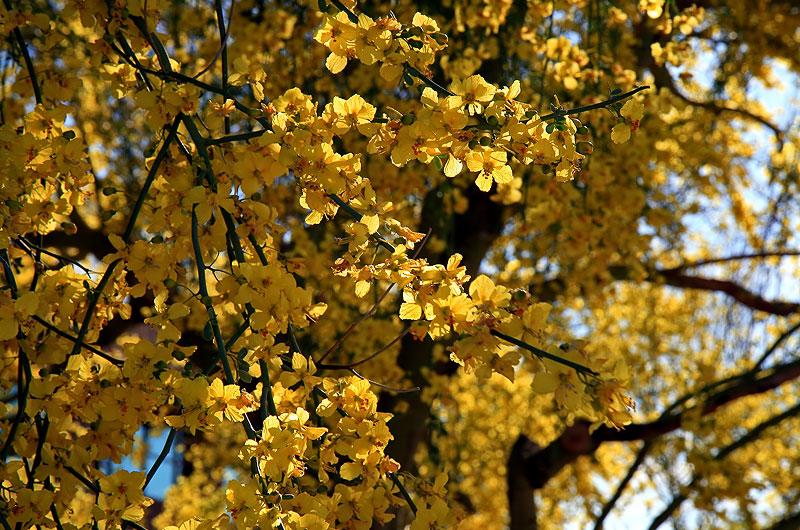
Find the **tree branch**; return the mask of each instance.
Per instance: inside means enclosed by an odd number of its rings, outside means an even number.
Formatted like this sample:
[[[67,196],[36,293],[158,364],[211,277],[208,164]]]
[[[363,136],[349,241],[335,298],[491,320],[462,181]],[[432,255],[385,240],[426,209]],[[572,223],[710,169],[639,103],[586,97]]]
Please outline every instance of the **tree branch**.
[[[674,402],[663,412],[661,418],[665,417],[682,407],[693,397],[706,394],[725,385],[729,385],[736,381],[741,381],[747,378],[751,378],[761,370],[762,365],[777,349],[785,340],[800,328],[800,321],[779,335],[765,351],[748,372],[710,383],[699,390],[685,395]],[[644,461],[653,445],[653,440],[647,440],[637,454],[636,458],[629,468],[625,476],[610,499],[604,505],[600,515],[595,522],[594,530],[600,530],[605,519],[621,496],[624,490],[632,479],[635,473]]]
[[[755,121],[765,126],[773,131],[780,148],[784,143],[783,132],[775,125],[765,118],[740,108],[734,108],[725,106],[713,101],[702,102],[694,100],[685,95],[680,91],[665,65],[658,66],[653,61],[648,67],[654,75],[655,84],[658,88],[665,87],[674,95],[686,103],[692,106],[705,109],[716,115],[726,112],[730,112],[738,114],[745,118]]]
[[[778,425],[783,421],[800,413],[800,402],[784,412],[761,423],[737,440],[721,449],[714,457],[714,461],[720,461],[736,450],[750,443],[755,440],[768,428]],[[670,517],[673,512],[688,498],[688,491],[674,497],[668,506],[654,519],[648,530],[655,530]],[[701,477],[701,475],[695,475],[689,484],[686,490],[695,484]]]
[[[522,435],[517,440],[513,446],[508,460],[507,471],[508,496],[510,516],[510,530],[537,530],[536,510],[534,499],[534,491],[524,474],[523,467],[525,460],[532,457],[542,450],[541,446],[531,441]]]
[[[693,265],[685,265],[671,269],[657,270],[644,279],[645,281],[678,287],[725,293],[738,302],[752,309],[779,316],[787,316],[800,311],[800,303],[767,299],[730,280],[722,280],[686,274],[681,271]],[[528,290],[541,301],[553,301],[567,284],[563,279],[557,277],[537,285],[531,285]],[[626,266],[609,266],[608,271],[613,280],[623,281],[631,279],[631,269]],[[720,262],[727,258],[719,258]],[[709,263],[716,261],[708,259]]]
[[[680,428],[686,409],[666,415],[652,422],[631,425],[620,431],[607,427],[602,427],[589,434],[589,421],[579,421],[564,430],[562,434],[548,446],[525,460],[523,471],[531,486],[536,489],[543,487],[556,473],[582,455],[592,454],[603,442],[620,441],[650,440]],[[738,377],[731,378],[731,384],[708,397],[703,405],[702,416],[712,413],[721,407],[741,398],[770,391],[782,384],[800,377],[800,359],[754,373],[748,372]]]
[[[679,266],[664,270],[667,271],[681,271],[690,268],[713,264],[724,263],[735,261],[775,257],[796,256],[800,255],[800,250],[788,250],[784,251],[779,251],[738,254],[734,255],[716,258],[705,259],[692,262],[688,262]]]
[[[786,316],[797,312],[800,307],[800,303],[778,301],[765,299],[761,296],[750,291],[738,284],[729,280],[721,280],[699,276],[686,275],[679,270],[660,270],[655,277],[664,279],[666,284],[676,287],[722,292],[730,296],[737,301],[750,308],[779,316]]]

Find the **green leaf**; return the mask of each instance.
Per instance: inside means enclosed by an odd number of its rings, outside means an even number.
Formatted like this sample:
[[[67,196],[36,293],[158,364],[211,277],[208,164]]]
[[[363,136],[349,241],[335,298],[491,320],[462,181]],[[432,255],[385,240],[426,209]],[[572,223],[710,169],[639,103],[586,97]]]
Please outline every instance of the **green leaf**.
[[[210,342],[213,338],[213,330],[210,322],[206,322],[206,323],[203,329],[202,336],[205,341]]]

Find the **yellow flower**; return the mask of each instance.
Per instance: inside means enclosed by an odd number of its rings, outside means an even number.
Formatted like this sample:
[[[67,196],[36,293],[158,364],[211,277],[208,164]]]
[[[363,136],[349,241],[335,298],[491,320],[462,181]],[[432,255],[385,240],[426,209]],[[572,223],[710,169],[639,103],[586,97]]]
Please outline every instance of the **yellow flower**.
[[[618,124],[612,129],[611,138],[613,142],[618,144],[626,142],[630,139],[631,135],[631,129],[629,125],[625,123]]]
[[[144,508],[153,503],[152,499],[144,497],[143,490],[146,475],[142,472],[131,472],[120,470],[111,475],[100,478],[99,483],[102,494],[98,497],[97,508],[102,511],[97,519],[109,519],[114,520],[123,518],[135,521],[141,520],[144,515]]]
[[[639,0],[639,10],[645,12],[650,18],[655,19],[659,18],[663,14],[664,0]]]
[[[479,173],[476,179],[477,186],[483,191],[489,191],[493,180],[499,184],[511,182],[513,176],[511,168],[506,164],[507,160],[507,153],[503,151],[487,149],[482,151],[472,151],[466,155],[466,160],[468,168],[472,171],[478,171]]]
[[[462,98],[463,105],[471,116],[481,112],[483,108],[482,104],[486,104],[492,101],[496,91],[495,87],[488,83],[480,75],[473,75],[462,81],[458,81],[454,82],[451,88],[453,92]]]
[[[620,114],[624,117],[634,122],[638,122],[643,116],[644,106],[642,102],[633,99],[629,99],[623,106],[620,111]]]
[[[492,280],[486,275],[480,275],[471,282],[469,289],[469,294],[476,306],[480,307],[486,311],[493,312],[497,309],[506,307],[511,300],[511,296],[507,288],[500,286],[496,286]]]
[[[351,127],[357,127],[360,132],[367,136],[371,136],[377,129],[380,125],[370,123],[374,117],[375,113],[375,107],[368,103],[359,95],[355,94],[346,100],[335,96],[332,105],[335,117],[332,126],[334,133],[340,135],[349,131]]]

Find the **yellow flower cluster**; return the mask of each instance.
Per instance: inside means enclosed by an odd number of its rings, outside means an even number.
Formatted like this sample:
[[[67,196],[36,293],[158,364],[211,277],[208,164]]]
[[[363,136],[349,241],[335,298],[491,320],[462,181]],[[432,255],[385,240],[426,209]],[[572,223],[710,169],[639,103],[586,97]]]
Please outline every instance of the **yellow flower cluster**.
[[[316,100],[296,87],[279,90],[252,58],[236,57],[222,89],[181,73],[186,54],[171,59],[159,41],[159,11],[166,2],[119,1],[107,6],[85,3],[65,8],[75,34],[86,38],[96,76],[88,88],[97,101],[131,105],[131,122],[143,129],[128,145],[148,145],[136,169],[123,178],[118,166],[92,168],[108,185],[93,193],[87,142],[100,162],[115,155],[116,145],[95,146],[66,127],[82,109],[57,103],[37,104],[0,125],[0,214],[0,248],[6,289],[0,290],[0,340],[9,354],[2,366],[4,393],[13,379],[27,403],[11,421],[3,419],[3,432],[14,431],[2,449],[23,460],[9,462],[0,475],[10,525],[58,527],[48,514],[72,505],[66,494],[81,487],[98,498],[89,509],[68,516],[70,528],[111,528],[144,518],[144,473],[101,473],[96,462],[132,454],[135,434],[144,425],[209,439],[217,435],[238,451],[224,465],[249,479],[227,482],[221,510],[181,524],[180,529],[276,527],[319,530],[335,527],[362,529],[391,520],[395,508],[406,503],[404,484],[415,483],[419,507],[413,530],[452,524],[459,517],[448,507],[445,472],[430,485],[397,475],[400,465],[386,454],[391,414],[378,411],[378,398],[365,376],[324,377],[321,371],[343,368],[314,362],[302,339],[315,346],[336,336],[338,322],[315,326],[329,304],[358,306],[379,282],[398,286],[397,306],[378,328],[382,332],[410,321],[413,338],[450,339],[449,358],[483,381],[496,372],[513,382],[525,351],[533,366],[533,391],[553,394],[558,408],[616,428],[629,422],[632,404],[624,393],[628,373],[618,356],[588,355],[580,344],[563,349],[549,346],[547,321],[551,307],[480,275],[471,281],[457,253],[443,265],[408,255],[425,237],[387,214],[397,207],[367,176],[365,157],[353,145],[394,169],[420,163],[442,170],[447,183],[467,169],[481,192],[496,190],[503,203],[521,202],[521,166],[538,165],[554,171],[557,182],[573,180],[585,158],[576,144],[582,125],[561,107],[545,118],[520,98],[520,80],[500,89],[479,75],[456,77],[447,90],[425,77],[448,40],[435,20],[417,13],[409,26],[391,17],[376,19],[346,11],[324,16],[314,38],[330,52],[325,63],[331,72],[340,73],[351,60],[380,67],[381,78],[395,83],[405,74],[428,84],[403,113],[357,94]],[[87,230],[105,245],[95,260],[54,256],[48,271],[27,236],[78,230],[68,216],[90,196],[97,204],[86,216]],[[543,40],[544,52],[568,90],[578,89],[585,54],[561,37]],[[344,212],[354,218],[323,245],[327,260],[285,249],[313,232],[308,228]],[[460,4],[466,26],[496,32],[512,3],[487,0],[479,9]],[[631,101],[622,106],[611,139],[624,142],[642,119],[643,104]],[[133,317],[143,324],[135,336],[103,337],[110,324]],[[186,359],[209,350],[216,356],[201,369]],[[22,13],[1,23],[8,30],[35,20]],[[238,99],[249,86],[255,108],[247,108]],[[86,138],[102,137],[87,119]],[[245,439],[230,434],[234,427],[244,427]],[[223,39],[233,51],[243,39]],[[73,78],[58,97],[76,90]],[[288,35],[295,20],[284,15]],[[99,275],[87,267],[106,267]]]
[[[416,114],[388,121],[371,137],[368,148],[371,153],[391,153],[392,162],[399,167],[413,160],[428,164],[432,162],[443,168],[446,177],[456,177],[466,165],[469,170],[477,173],[476,184],[482,191],[490,191],[493,182],[506,185],[512,181],[513,175],[509,163],[512,158],[526,165],[535,164],[553,167],[558,181],[572,180],[585,156],[576,150],[575,134],[579,125],[566,116],[560,128],[551,127],[537,116],[527,104],[515,100],[520,92],[519,81],[508,87],[498,90],[476,74],[451,86],[455,95],[440,98],[433,89],[426,87],[421,96],[422,107]]]
[[[64,125],[68,108],[62,105],[49,109],[38,104],[25,118],[19,129],[9,123],[0,124],[0,172],[3,176],[0,186],[0,249],[8,248],[10,240],[32,232],[46,234],[60,228],[74,231],[75,227],[69,220],[69,215],[75,207],[83,204],[89,193],[86,187],[94,182],[86,158],[86,144]]]
[[[334,16],[324,15],[322,24],[315,35],[315,39],[331,51],[325,64],[332,73],[339,73],[346,67],[348,60],[357,59],[367,65],[381,63],[380,74],[385,80],[394,83],[399,81],[406,65],[422,72],[426,72],[435,59],[435,54],[447,46],[447,36],[441,32],[435,20],[419,13],[415,13],[410,26],[402,24],[393,17],[385,17],[374,20],[363,13],[357,16],[357,22],[350,20],[351,14],[341,11]]]
[[[563,350],[555,346],[546,346],[547,319],[551,308],[550,304],[533,302],[525,291],[511,292],[483,274],[474,279],[465,291],[464,286],[469,278],[458,254],[451,256],[446,266],[429,264],[423,259],[408,259],[402,246],[382,263],[359,268],[351,266],[338,272],[356,278],[356,293],[363,297],[374,282],[381,280],[397,284],[403,299],[399,312],[400,319],[416,321],[411,332],[420,339],[427,335],[434,340],[453,335],[461,337],[450,347],[451,359],[481,379],[487,379],[494,371],[513,381],[516,367],[522,359],[520,350],[513,347],[508,338],[515,339],[535,348],[532,358],[542,360],[534,386],[538,392],[555,393],[558,404],[569,411],[580,412],[594,421],[620,427],[631,422],[629,412],[633,404],[623,393],[628,380],[624,362],[617,354],[604,357],[588,357],[580,347]],[[583,367],[598,377],[594,380],[575,370],[574,366]],[[559,363],[559,359],[572,363],[573,368]]]

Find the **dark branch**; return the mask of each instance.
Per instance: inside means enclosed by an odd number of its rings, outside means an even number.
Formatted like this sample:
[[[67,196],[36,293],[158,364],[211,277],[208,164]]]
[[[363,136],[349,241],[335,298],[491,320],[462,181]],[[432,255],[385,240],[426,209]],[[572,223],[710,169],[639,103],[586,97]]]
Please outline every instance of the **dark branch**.
[[[788,250],[784,251],[780,251],[738,254],[734,255],[717,258],[704,259],[686,263],[677,267],[666,269],[668,271],[681,271],[690,268],[698,267],[706,265],[731,262],[736,261],[774,257],[796,256],[800,255],[800,250]]]
[[[800,402],[782,413],[763,422],[735,441],[721,449],[714,457],[714,460],[719,461],[725,458],[736,450],[754,441],[766,430],[800,413]],[[688,498],[688,491],[701,477],[701,475],[695,475],[689,484],[687,488],[683,488],[685,492],[675,496],[668,506],[658,515],[650,525],[649,530],[655,530],[670,517],[673,512]]]
[[[582,455],[592,454],[603,442],[618,441],[650,440],[680,428],[685,410],[680,410],[648,423],[630,425],[621,431],[602,426],[593,433],[589,433],[589,421],[580,421],[565,429],[561,436],[539,452],[524,461],[524,472],[533,488],[541,488],[559,471]],[[731,384],[706,398],[701,415],[707,415],[727,404],[746,396],[754,395],[773,390],[783,383],[800,377],[800,359],[754,373],[748,372],[739,377],[731,378]]]
[[[732,281],[686,275],[678,270],[661,270],[657,277],[663,278],[666,284],[676,287],[722,292],[730,296],[737,301],[750,308],[779,316],[786,316],[797,312],[800,308],[800,304],[792,302],[786,302],[766,299],[759,295],[752,292]]]
[[[692,265],[688,265],[670,269],[658,270],[650,274],[644,281],[669,285],[673,287],[695,289],[723,293],[728,295],[738,302],[752,309],[779,316],[786,316],[796,313],[800,308],[800,303],[767,299],[730,280],[722,280],[686,274],[682,271]],[[567,283],[561,278],[554,278],[541,284],[531,285],[529,289],[532,295],[542,301],[553,301],[564,289]],[[623,281],[631,279],[631,270],[626,266],[612,266],[607,270],[613,280]]]
[[[683,94],[677,86],[665,65],[658,66],[653,63],[650,65],[650,69],[654,76],[655,84],[658,88],[665,87],[674,95],[689,105],[707,110],[715,114],[720,114],[724,112],[730,112],[738,114],[745,118],[755,121],[765,126],[773,131],[780,147],[783,145],[783,132],[775,125],[765,118],[743,109],[728,107],[713,101],[702,102],[694,100]]]

